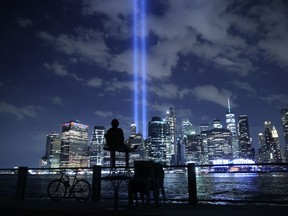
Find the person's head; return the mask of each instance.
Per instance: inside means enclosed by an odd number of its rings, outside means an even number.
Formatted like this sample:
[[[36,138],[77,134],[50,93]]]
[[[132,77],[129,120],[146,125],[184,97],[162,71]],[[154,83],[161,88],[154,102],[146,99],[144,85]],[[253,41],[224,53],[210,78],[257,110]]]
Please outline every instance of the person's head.
[[[116,119],[113,119],[111,123],[112,127],[118,127],[119,123],[120,122]]]

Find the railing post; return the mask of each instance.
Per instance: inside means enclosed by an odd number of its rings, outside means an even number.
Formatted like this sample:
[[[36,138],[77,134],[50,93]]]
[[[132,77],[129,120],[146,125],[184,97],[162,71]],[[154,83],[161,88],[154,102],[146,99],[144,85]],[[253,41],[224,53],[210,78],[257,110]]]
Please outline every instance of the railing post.
[[[92,193],[91,200],[94,202],[99,201],[101,196],[101,171],[102,167],[100,166],[94,165],[93,168],[92,186]]]
[[[26,183],[27,179],[28,167],[19,167],[18,170],[17,186],[16,197],[18,199],[24,199],[26,190]]]
[[[194,205],[198,204],[197,203],[197,193],[196,176],[195,163],[190,163],[187,165],[188,171],[188,186],[189,200],[189,204]]]

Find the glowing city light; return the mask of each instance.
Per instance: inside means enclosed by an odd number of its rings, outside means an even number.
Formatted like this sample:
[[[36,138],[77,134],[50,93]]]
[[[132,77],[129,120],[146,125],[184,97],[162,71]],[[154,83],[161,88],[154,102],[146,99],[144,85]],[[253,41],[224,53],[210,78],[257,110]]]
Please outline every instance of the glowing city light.
[[[147,107],[146,100],[147,102],[146,93],[146,38],[145,40],[146,34],[146,2],[147,1],[143,0],[141,2],[141,10],[142,8],[141,19],[142,23],[141,28],[141,39],[142,37],[141,44],[141,62],[142,86],[142,134],[145,139],[146,137],[146,132],[147,112]]]
[[[134,79],[134,124],[135,122],[136,126],[139,126],[138,113],[138,33],[137,35],[138,29],[138,22],[137,24],[138,18],[137,19],[138,13],[138,11],[137,0],[134,0],[133,11],[134,12],[133,15],[133,49],[133,59],[134,65],[133,63]]]
[[[146,138],[146,132],[147,112],[147,108],[146,79],[146,38],[146,0],[141,0],[141,5],[136,4],[140,1],[134,0],[134,6],[133,4],[134,9],[133,18],[134,19],[133,24],[134,24],[133,31],[134,35],[133,36],[133,46],[134,50],[133,57],[134,62],[133,66],[134,74],[134,122],[137,127],[137,132],[139,129],[139,101],[141,104],[141,108],[142,120],[141,118],[142,126],[141,131],[143,138]],[[139,93],[139,83],[141,86],[141,95]],[[139,29],[138,23],[141,25]],[[142,55],[140,59],[138,55]],[[139,81],[139,77],[141,78],[141,82]],[[142,99],[139,99],[140,95]],[[138,8],[140,6],[140,11]],[[139,39],[140,36],[140,40]],[[139,42],[140,41],[140,45]]]

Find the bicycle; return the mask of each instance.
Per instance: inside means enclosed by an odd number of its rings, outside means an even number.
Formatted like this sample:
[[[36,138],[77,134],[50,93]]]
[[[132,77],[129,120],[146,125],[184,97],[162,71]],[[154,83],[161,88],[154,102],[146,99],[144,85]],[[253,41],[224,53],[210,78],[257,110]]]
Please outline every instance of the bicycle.
[[[66,174],[66,171],[61,171],[61,175],[59,179],[52,180],[49,184],[47,188],[48,196],[51,200],[57,201],[61,200],[66,197],[71,197],[69,196],[73,195],[74,199],[82,202],[86,201],[90,198],[91,190],[90,183],[86,180],[77,178],[78,170],[74,170],[75,176],[74,174],[73,180],[71,185],[70,183],[70,179],[68,174]]]

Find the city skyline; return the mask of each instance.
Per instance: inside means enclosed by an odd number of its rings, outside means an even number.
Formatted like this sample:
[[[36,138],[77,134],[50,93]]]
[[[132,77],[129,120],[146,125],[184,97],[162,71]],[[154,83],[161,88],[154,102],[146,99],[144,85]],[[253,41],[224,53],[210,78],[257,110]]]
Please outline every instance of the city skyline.
[[[1,17],[0,54],[2,62],[0,68],[0,118],[1,122],[0,167],[22,166],[37,167],[45,151],[46,135],[52,131],[61,132],[61,124],[70,120],[79,120],[84,124],[89,125],[89,137],[94,126],[99,125],[109,129],[112,118],[118,118],[127,138],[131,122],[135,122],[135,91],[139,97],[138,106],[146,105],[147,121],[156,116],[165,118],[165,112],[171,107],[175,108],[178,122],[187,117],[194,126],[204,123],[211,124],[214,119],[220,119],[222,124],[226,129],[227,98],[230,98],[231,110],[238,122],[238,115],[248,115],[250,131],[254,146],[258,144],[257,135],[264,131],[264,121],[271,121],[278,131],[282,148],[284,144],[281,116],[281,109],[288,107],[287,80],[288,59],[286,54],[288,41],[288,2],[281,0],[238,1],[214,0],[201,1],[191,0],[175,1],[147,0],[145,18],[146,28],[145,35],[135,35],[142,31],[134,31],[133,26],[141,26],[141,17],[133,18],[135,0],[98,0],[60,1],[4,0],[1,4]],[[146,75],[144,80],[146,85],[145,96],[141,97],[143,87],[135,86],[134,53],[133,38],[145,38]],[[144,126],[140,119],[138,127],[141,133]],[[139,79],[145,77],[139,73]],[[143,110],[139,109],[139,117]]]

